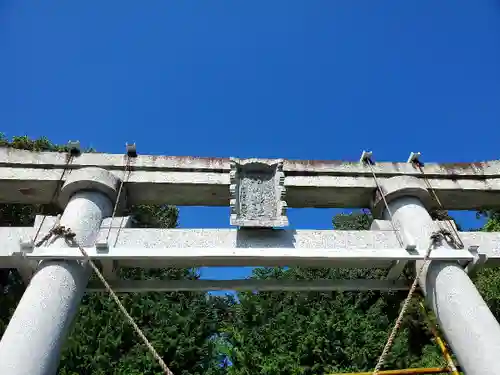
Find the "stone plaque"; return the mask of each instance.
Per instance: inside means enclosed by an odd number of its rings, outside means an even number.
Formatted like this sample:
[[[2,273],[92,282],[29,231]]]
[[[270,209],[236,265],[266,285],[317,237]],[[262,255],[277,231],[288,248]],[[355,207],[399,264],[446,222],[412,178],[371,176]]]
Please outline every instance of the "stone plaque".
[[[288,226],[288,220],[286,214],[285,189],[284,184],[283,161],[279,160],[241,159],[232,158],[230,176],[231,183],[230,188],[231,199],[230,204],[231,209],[230,224],[235,226],[246,227],[283,227]]]

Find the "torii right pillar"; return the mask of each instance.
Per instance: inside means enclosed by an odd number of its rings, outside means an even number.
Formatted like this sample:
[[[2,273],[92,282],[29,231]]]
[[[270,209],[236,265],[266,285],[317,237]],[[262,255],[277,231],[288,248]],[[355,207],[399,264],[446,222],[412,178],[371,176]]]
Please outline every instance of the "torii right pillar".
[[[442,261],[432,261],[425,268],[419,280],[419,284],[425,296],[427,304],[432,308],[445,335],[465,374],[470,375],[500,375],[500,326],[466,272],[458,262]],[[398,231],[412,237],[419,250],[425,250],[429,247],[431,234],[438,229],[437,224],[432,219],[428,211],[432,201],[430,193],[422,180],[414,177],[404,176],[397,176],[384,181],[381,186],[395,225]],[[376,218],[391,220],[380,192],[377,192],[373,206],[373,213]],[[416,265],[417,271],[422,264],[420,260]],[[444,241],[440,246],[449,247]]]

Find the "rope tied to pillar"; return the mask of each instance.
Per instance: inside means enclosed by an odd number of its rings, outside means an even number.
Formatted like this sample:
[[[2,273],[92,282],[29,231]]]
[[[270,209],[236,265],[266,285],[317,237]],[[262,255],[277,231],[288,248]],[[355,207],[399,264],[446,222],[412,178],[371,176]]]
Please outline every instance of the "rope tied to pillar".
[[[413,281],[408,294],[405,300],[391,332],[386,343],[382,353],[373,372],[373,375],[377,375],[381,369],[391,348],[402,323],[404,317],[409,306],[411,300],[418,286],[418,281],[421,276],[424,269],[427,265],[432,251],[442,238],[443,240],[446,234],[443,230],[439,230],[432,233],[430,237],[430,242],[423,261]]]
[[[452,236],[451,232],[444,228],[440,228],[439,230],[432,233],[430,237],[430,243],[428,247],[421,266],[416,274],[409,291],[394,325],[374,370],[372,374],[377,375],[380,371],[392,346],[398,332],[402,324],[403,319],[407,311],[418,285],[418,281],[429,261],[432,250],[438,245],[441,240],[449,241]],[[384,203],[385,209],[389,217],[391,225],[401,246],[404,247],[404,243],[394,222],[392,212],[389,206],[383,190],[378,180],[377,176],[373,167],[374,163],[371,157],[371,153],[365,153],[364,151],[361,160],[366,165],[368,165],[372,174],[378,191]],[[428,181],[426,181],[430,190],[432,191],[437,202],[442,206],[442,204]],[[426,180],[425,173],[423,178]]]
[[[150,353],[155,358],[165,375],[174,375],[153,346],[122,303],[95,263],[90,257],[86,250],[76,241],[76,234],[69,228],[62,225],[55,225],[36,245],[37,247],[42,245],[52,237],[62,237],[71,245],[78,248],[104,286],[106,290],[110,295],[123,315],[146,346]]]
[[[40,247],[52,238],[64,238],[68,244],[78,248],[85,259],[89,264],[114,301],[121,312],[162,369],[165,375],[175,375],[171,371],[130,314],[120,300],[95,263],[90,257],[86,250],[76,241],[76,235],[71,229],[60,224],[60,216],[49,231],[37,242],[36,240],[43,225],[46,216],[44,216],[34,239],[35,246]],[[108,241],[110,234],[112,222],[116,214],[124,185],[128,181],[131,172],[130,163],[130,159],[138,156],[134,145],[127,145],[126,162],[124,168],[125,175],[120,184],[115,204],[113,208],[110,226],[105,240]],[[55,201],[66,173],[75,156],[79,155],[79,150],[71,149],[70,147],[65,165],[51,199],[51,204]],[[119,229],[121,229],[123,222],[123,217]]]
[[[370,157],[366,157],[363,161],[365,165],[368,165],[372,174],[378,191],[384,203],[384,205],[390,219],[390,222],[397,239],[401,247],[404,247],[404,242],[399,231],[396,227],[394,222],[392,213],[391,209],[390,209],[383,190],[379,182],[373,167],[374,163]]]
[[[117,194],[117,198],[114,205],[110,222],[106,237],[106,241],[108,243],[111,232],[112,227],[120,202],[124,186],[128,182],[131,172],[131,164],[130,166],[131,158],[138,157],[134,146],[130,152],[129,147],[131,146],[127,144],[127,153],[125,157],[126,161],[124,167],[124,177],[121,181]],[[122,216],[120,222],[115,239],[115,245],[118,240],[123,224],[124,220],[124,216]]]
[[[57,182],[56,188],[55,188],[50,201],[49,205],[54,203],[63,184],[64,178],[69,168],[73,161],[74,157],[79,154],[79,150],[73,149],[70,148],[66,158],[66,161],[64,165],[63,170]],[[46,219],[46,215],[43,215],[40,224],[37,229],[33,242],[35,243],[40,233]],[[55,225],[51,228],[54,229]],[[41,210],[40,214],[43,212]]]
[[[424,171],[424,164],[417,158],[411,161],[411,162],[414,167],[418,168],[422,175],[424,182],[431,193],[434,199],[439,206],[442,211],[445,211],[444,206],[442,203],[435,190],[432,186],[429,180]],[[446,241],[450,244],[456,244],[455,238],[453,236],[451,232],[453,232],[455,236],[458,241],[458,247],[463,249],[464,245],[463,242],[455,226],[452,221],[449,217],[445,219],[450,229],[449,234]]]

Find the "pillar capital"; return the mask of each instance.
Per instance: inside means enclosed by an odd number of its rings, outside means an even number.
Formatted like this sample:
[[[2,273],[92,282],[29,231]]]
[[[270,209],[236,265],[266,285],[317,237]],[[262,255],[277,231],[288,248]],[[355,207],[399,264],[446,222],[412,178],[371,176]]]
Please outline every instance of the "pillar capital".
[[[62,187],[58,197],[58,203],[63,209],[67,205],[71,197],[76,193],[80,191],[99,191],[108,197],[114,205],[118,196],[118,192],[121,181],[117,176],[107,170],[100,168],[89,167],[89,168],[76,169],[70,171]],[[125,199],[121,199],[120,205],[119,209],[124,207],[125,203]]]
[[[432,210],[434,203],[429,191],[424,181],[416,177],[402,175],[389,178],[379,182],[383,195],[377,190],[372,202],[372,214],[374,218],[381,219],[385,208],[384,197],[388,204],[395,199],[405,196],[411,196],[419,199],[427,210]]]

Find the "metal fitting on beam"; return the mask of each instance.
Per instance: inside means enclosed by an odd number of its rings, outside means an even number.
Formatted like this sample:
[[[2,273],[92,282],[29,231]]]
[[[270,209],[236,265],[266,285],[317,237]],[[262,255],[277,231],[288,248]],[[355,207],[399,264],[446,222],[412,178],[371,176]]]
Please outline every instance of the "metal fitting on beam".
[[[417,249],[416,241],[415,240],[411,234],[407,231],[403,229],[400,231],[405,249],[405,250],[410,251],[416,251]]]
[[[416,164],[420,164],[420,160],[421,154],[420,152],[411,152],[409,157],[407,161],[409,163]]]
[[[106,239],[102,239],[104,240],[99,240],[95,242],[96,251],[100,253],[108,253],[109,251],[109,245]]]
[[[360,159],[360,163],[367,164],[374,164],[372,160],[372,154],[374,154],[370,151],[363,151]]]
[[[32,253],[34,249],[35,246],[33,238],[29,237],[31,238],[21,238],[19,242],[20,246],[20,252],[24,254],[25,253]]]
[[[404,249],[409,253],[413,253],[417,252],[417,246],[415,240],[412,235],[403,229],[400,229],[399,232],[401,235]],[[396,260],[393,264],[389,270],[387,277],[388,280],[395,280],[399,278],[402,274],[404,269],[408,263],[408,261],[400,260]]]
[[[466,267],[465,266],[465,271],[471,276],[475,274],[487,261],[489,257],[485,254],[479,253],[478,248],[479,250],[479,246],[471,245],[473,246],[469,246],[468,250],[473,256],[474,257],[472,261],[468,263]]]
[[[15,266],[25,284],[28,285],[38,265],[38,261],[35,261],[27,259],[28,256],[34,253],[35,244],[33,238],[21,238],[19,242],[20,247],[20,251],[16,252],[12,254]]]
[[[133,144],[126,143],[126,153],[128,157],[135,158],[139,155],[137,153],[136,144],[135,143],[131,143]]]
[[[79,156],[81,153],[81,149],[80,142],[78,141],[71,141],[71,139],[68,143],[69,152],[71,156]]]

